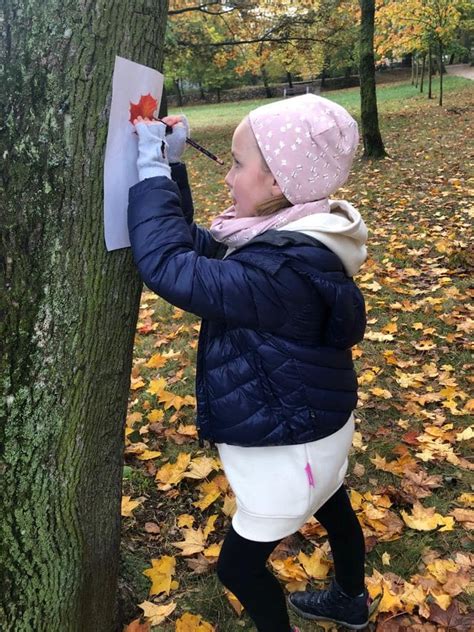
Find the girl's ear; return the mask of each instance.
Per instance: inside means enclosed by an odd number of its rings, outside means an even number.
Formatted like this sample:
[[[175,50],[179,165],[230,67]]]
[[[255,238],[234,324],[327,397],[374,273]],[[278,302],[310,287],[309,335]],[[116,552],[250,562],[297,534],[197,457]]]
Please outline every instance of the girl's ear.
[[[282,195],[283,195],[283,193],[278,183],[274,177],[271,187],[271,191],[272,197],[278,197]]]

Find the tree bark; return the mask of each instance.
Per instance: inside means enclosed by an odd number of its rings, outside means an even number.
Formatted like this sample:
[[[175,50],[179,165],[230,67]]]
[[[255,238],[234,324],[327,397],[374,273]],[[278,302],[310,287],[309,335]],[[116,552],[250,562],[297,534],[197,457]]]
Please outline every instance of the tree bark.
[[[422,56],[422,66],[420,82],[420,93],[423,93],[424,81],[425,72],[426,60],[426,53],[424,52]]]
[[[443,62],[443,49],[442,42],[440,41],[438,42],[439,60],[439,77],[440,83],[439,102],[439,106],[442,106],[443,102],[443,69],[444,71]]]
[[[174,82],[177,96],[177,104],[180,108],[183,104],[183,98],[180,86],[179,79],[174,78]]]
[[[379,128],[376,92],[374,53],[373,45],[374,39],[375,0],[360,0],[361,14],[360,37],[360,70],[361,112],[362,132],[365,158],[384,158],[386,154]]]
[[[4,75],[0,86],[1,154],[0,299],[1,303],[0,416],[0,523],[1,559],[0,629],[4,632],[109,632],[120,629],[117,610],[123,441],[135,329],[142,285],[129,248],[107,252],[104,243],[102,182],[104,153],[111,94],[115,54],[161,69],[167,2],[144,3],[140,0],[123,3],[100,0],[3,0],[1,59]]]
[[[433,73],[432,54],[432,49],[430,44],[428,51],[428,99],[432,99],[432,77]]]
[[[262,65],[261,68],[261,73],[262,79],[265,89],[265,93],[267,98],[271,98],[272,97],[272,93],[269,84],[268,79],[268,75],[266,69],[264,65]]]

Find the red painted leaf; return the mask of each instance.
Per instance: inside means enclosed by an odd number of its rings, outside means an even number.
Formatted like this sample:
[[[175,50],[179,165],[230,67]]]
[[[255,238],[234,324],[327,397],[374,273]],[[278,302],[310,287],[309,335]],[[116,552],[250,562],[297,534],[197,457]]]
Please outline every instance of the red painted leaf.
[[[130,102],[130,119],[129,119],[131,123],[139,116],[150,119],[153,118],[153,115],[157,107],[157,100],[149,92],[149,94],[141,96],[139,102],[136,104]]]

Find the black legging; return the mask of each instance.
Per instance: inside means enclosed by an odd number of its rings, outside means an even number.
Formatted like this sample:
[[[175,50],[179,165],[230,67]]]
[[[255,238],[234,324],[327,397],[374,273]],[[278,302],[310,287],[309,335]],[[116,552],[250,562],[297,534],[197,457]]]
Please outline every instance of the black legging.
[[[266,567],[266,562],[271,553],[281,540],[270,542],[257,542],[246,539],[237,534],[231,525],[222,547],[217,566],[217,573],[220,580],[240,601],[257,627],[258,632],[289,632],[290,626],[284,593],[280,584],[276,578]],[[333,557],[336,580],[346,593],[352,596],[362,593],[364,589],[365,542],[360,524],[351,505],[345,487],[341,486],[335,493],[314,515],[327,531]]]

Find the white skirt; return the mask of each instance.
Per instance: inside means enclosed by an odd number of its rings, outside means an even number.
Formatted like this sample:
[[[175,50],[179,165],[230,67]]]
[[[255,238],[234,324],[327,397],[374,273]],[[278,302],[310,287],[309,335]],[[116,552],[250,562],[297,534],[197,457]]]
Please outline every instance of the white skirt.
[[[267,542],[283,538],[296,532],[337,490],[343,482],[348,466],[348,454],[351,447],[355,425],[352,413],[345,425],[338,431],[322,439],[304,444],[281,446],[243,447],[217,443],[219,455],[227,478],[236,498],[237,509],[232,520],[233,527],[238,534],[249,540]]]

